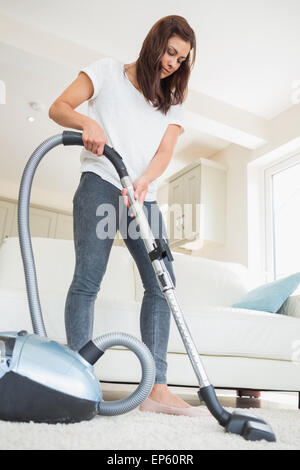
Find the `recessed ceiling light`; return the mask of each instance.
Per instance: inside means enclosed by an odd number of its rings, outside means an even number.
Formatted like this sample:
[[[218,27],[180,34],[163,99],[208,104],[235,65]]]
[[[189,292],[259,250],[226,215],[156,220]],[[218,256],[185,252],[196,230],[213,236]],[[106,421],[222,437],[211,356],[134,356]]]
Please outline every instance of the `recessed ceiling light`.
[[[27,120],[30,122],[34,122],[35,120],[36,119],[32,116],[27,116]]]

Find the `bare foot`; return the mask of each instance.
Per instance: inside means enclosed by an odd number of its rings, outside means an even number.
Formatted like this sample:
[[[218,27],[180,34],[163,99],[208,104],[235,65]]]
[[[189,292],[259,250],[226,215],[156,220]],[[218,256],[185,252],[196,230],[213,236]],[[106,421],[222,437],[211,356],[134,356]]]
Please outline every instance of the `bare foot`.
[[[155,384],[149,396],[149,398],[153,400],[168,406],[182,408],[187,408],[192,406],[169,391],[168,386],[165,384]]]

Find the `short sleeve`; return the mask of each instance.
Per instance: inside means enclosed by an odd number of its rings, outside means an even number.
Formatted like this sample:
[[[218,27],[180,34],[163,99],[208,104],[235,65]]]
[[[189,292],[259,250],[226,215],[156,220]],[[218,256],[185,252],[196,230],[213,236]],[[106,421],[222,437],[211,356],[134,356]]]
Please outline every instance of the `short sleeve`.
[[[181,126],[181,131],[180,135],[183,134],[184,130],[184,108],[183,104],[179,104],[179,105],[172,105],[168,112],[168,120],[169,124],[176,124],[180,126]]]
[[[87,74],[91,80],[93,84],[94,89],[94,93],[90,99],[95,99],[98,95],[102,87],[104,80],[108,73],[109,64],[110,62],[110,58],[102,58],[92,63],[85,67],[80,70]]]

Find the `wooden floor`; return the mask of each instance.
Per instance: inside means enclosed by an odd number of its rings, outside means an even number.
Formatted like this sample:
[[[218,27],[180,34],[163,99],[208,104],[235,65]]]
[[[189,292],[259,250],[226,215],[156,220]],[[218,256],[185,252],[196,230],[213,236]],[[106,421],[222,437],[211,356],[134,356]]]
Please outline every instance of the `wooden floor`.
[[[298,392],[261,392],[261,398],[248,398],[244,397],[240,398],[236,397],[236,392],[233,390],[225,390],[217,389],[216,393],[221,404],[226,407],[241,408],[253,408],[276,409],[298,409]],[[101,386],[104,400],[117,400],[126,397],[135,390],[136,385],[107,383],[101,383]],[[172,392],[180,397],[193,406],[199,405],[199,402],[197,394],[198,388],[173,387],[169,387]]]

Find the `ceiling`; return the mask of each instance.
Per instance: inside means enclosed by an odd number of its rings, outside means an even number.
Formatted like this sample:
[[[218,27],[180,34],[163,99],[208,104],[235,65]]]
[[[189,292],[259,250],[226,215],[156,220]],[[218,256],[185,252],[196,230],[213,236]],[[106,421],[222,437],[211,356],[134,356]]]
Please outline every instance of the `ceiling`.
[[[184,165],[200,157],[209,158],[232,142],[252,150],[266,143],[266,128],[268,121],[293,105],[291,95],[293,82],[300,78],[300,0],[188,0],[184,2],[177,0],[112,0],[108,2],[101,0],[52,0],[48,2],[37,0],[0,0],[0,79],[6,84],[6,104],[0,106],[1,129],[0,182],[5,180],[5,194],[14,197],[24,166],[32,151],[46,138],[63,130],[48,118],[48,107],[76,77],[81,67],[101,57],[111,56],[127,64],[136,60],[143,41],[150,28],[161,17],[172,14],[184,16],[197,34],[197,55],[189,86],[189,95],[185,106],[186,112],[185,132],[179,139],[175,155],[163,176],[166,177]],[[72,195],[78,182],[80,149],[76,148],[58,148],[53,151],[53,157],[42,162],[35,180],[36,194],[44,194],[49,206],[58,205],[70,210]],[[33,111],[27,103],[38,101],[44,108],[41,112]],[[27,115],[33,115],[36,119],[34,123],[27,122]],[[77,111],[86,112],[85,103]]]

